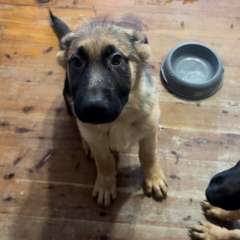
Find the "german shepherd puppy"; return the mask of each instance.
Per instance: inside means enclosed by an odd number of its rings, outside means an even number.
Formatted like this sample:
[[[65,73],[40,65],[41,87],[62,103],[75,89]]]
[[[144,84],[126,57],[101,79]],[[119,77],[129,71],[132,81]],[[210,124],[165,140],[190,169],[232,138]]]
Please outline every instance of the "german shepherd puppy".
[[[113,22],[101,19],[96,19],[82,26],[74,32],[60,19],[50,12],[51,22],[60,42],[60,50],[57,55],[58,62],[66,71],[66,77],[64,91],[64,96],[68,110],[75,118],[81,135],[90,150],[91,154],[95,161],[97,169],[97,176],[92,195],[97,199],[97,203],[104,206],[110,205],[112,199],[116,199],[116,171],[115,152],[127,151],[134,143],[139,143],[139,153],[140,161],[144,171],[144,179],[145,193],[159,199],[166,197],[167,189],[166,179],[160,166],[158,148],[158,126],[160,114],[158,92],[148,70],[147,61],[149,57],[149,46],[147,38],[140,30],[125,26],[119,22]]]
[[[211,180],[206,191],[206,196],[208,201],[202,202],[202,207],[204,212],[206,216],[210,218],[214,218],[223,221],[229,221],[240,220],[240,160],[235,166],[229,169],[219,173],[214,176]],[[209,223],[199,223],[201,224],[191,228],[190,233],[193,239],[210,240],[240,240],[240,230],[232,230]]]

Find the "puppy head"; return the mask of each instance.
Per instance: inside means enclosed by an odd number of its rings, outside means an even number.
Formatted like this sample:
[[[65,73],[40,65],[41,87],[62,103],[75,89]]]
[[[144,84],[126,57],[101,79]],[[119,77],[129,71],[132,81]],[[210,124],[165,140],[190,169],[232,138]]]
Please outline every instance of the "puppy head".
[[[57,56],[58,62],[66,69],[72,98],[74,103],[74,109],[76,114],[80,121],[93,124],[108,123],[114,121],[120,114],[124,106],[127,102],[131,90],[134,86],[136,82],[138,69],[146,62],[149,56],[149,48],[147,38],[142,32],[135,29],[123,27],[119,24],[103,20],[98,19],[83,26],[75,32],[69,32],[63,35],[60,40],[62,49]]]
[[[226,210],[235,210],[240,209],[240,161],[232,168],[224,171],[215,175],[211,180],[206,191],[206,195],[209,202],[213,205],[222,208]]]

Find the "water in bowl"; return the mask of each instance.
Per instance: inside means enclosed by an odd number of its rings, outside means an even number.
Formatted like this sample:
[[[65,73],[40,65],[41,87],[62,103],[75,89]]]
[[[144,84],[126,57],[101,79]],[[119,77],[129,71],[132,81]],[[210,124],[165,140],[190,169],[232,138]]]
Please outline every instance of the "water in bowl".
[[[192,83],[201,84],[206,83],[213,76],[214,72],[210,63],[205,59],[191,55],[184,55],[180,56],[174,61],[173,66],[174,70],[176,74],[181,80],[192,84]]]

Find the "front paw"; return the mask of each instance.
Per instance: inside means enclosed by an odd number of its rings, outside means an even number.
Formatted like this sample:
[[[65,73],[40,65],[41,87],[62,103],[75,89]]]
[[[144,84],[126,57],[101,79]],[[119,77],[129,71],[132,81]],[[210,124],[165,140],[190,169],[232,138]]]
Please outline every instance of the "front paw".
[[[148,196],[152,196],[155,200],[159,201],[167,197],[167,193],[168,187],[165,176],[164,175],[161,171],[162,170],[155,169],[147,176],[145,176],[144,184],[143,187],[144,193]]]
[[[201,223],[200,221],[199,225],[194,226],[189,229],[189,234],[191,238],[191,239],[202,240],[217,240],[230,239],[228,230],[225,228],[220,227],[216,225],[206,222]]]
[[[99,174],[98,174],[94,187],[92,195],[93,195],[93,197],[97,199],[97,203],[101,206],[105,206],[106,207],[110,205],[112,201],[113,200],[115,199],[117,195],[116,188],[116,178],[115,174],[111,176],[106,176]]]
[[[209,218],[213,218],[222,221],[233,221],[239,219],[234,215],[234,211],[227,211],[223,209],[216,207],[212,205],[207,201],[203,201],[201,204],[202,208],[203,211],[205,216]]]

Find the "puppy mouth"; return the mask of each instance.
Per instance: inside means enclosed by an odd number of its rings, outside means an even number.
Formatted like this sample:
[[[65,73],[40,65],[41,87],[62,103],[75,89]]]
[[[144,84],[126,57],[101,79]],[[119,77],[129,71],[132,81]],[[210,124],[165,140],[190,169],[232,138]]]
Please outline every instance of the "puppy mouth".
[[[75,96],[73,97],[74,107],[75,112],[76,116],[81,122],[93,124],[99,124],[110,123],[117,119],[121,113],[123,108],[128,101],[128,94],[119,94],[116,90],[112,89],[102,88],[101,87],[93,89],[84,91],[83,88],[79,90]]]

